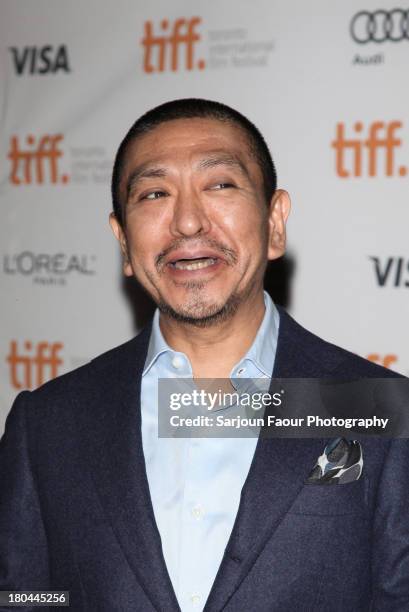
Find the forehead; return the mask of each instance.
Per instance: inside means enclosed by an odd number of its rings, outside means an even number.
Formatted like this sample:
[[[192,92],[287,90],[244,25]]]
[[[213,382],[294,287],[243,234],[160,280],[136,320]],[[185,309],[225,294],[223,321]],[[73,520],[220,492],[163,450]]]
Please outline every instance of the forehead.
[[[125,174],[133,169],[138,164],[163,162],[174,163],[180,160],[186,161],[200,157],[214,151],[226,152],[236,156],[249,166],[254,164],[254,157],[251,152],[248,136],[240,126],[230,123],[211,118],[173,119],[159,125],[143,135],[139,136],[130,144],[126,155]]]

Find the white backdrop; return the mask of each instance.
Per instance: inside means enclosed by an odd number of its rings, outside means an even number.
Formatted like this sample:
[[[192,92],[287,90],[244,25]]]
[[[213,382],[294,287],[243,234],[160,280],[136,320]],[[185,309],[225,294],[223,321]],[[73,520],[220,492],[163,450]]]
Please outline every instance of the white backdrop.
[[[111,204],[109,186],[112,161],[118,144],[133,121],[146,110],[168,99],[198,96],[222,101],[245,113],[265,134],[278,167],[279,185],[289,190],[294,204],[289,226],[289,256],[295,263],[289,310],[299,322],[327,339],[399,371],[409,374],[409,353],[407,323],[409,296],[409,194],[409,86],[407,75],[409,52],[409,2],[397,5],[395,1],[315,0],[307,3],[300,0],[220,0],[216,2],[150,0],[149,4],[132,0],[47,0],[25,1],[1,0],[1,159],[0,170],[1,238],[0,433],[13,398],[21,388],[32,388],[54,376],[74,368],[135,334],[133,313],[122,287],[119,251],[107,223]]]

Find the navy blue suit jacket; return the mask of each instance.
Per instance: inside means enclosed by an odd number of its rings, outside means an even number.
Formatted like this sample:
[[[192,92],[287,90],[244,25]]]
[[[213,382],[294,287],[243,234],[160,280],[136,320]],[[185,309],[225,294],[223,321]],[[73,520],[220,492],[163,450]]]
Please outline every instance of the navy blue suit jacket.
[[[149,325],[138,337],[98,357],[85,366],[52,381],[33,392],[22,392],[17,398],[8,417],[5,434],[0,445],[0,590],[70,590],[71,611],[122,612],[179,611],[162,553],[160,536],[154,518],[142,450],[140,414],[140,384],[150,333]],[[253,612],[310,612],[409,611],[409,449],[406,440],[367,439],[363,442],[364,474],[357,482],[335,486],[313,486],[303,484],[323,449],[323,440],[271,439],[260,438],[247,480],[243,488],[237,518],[220,567],[204,611]],[[282,310],[274,377],[383,377],[391,373],[310,334]]]

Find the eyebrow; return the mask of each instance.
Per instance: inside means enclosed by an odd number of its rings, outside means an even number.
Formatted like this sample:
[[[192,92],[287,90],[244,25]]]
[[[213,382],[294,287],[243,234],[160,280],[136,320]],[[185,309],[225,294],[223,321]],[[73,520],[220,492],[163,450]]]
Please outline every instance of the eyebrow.
[[[233,155],[225,153],[215,153],[207,156],[198,162],[197,167],[199,170],[203,170],[220,166],[228,166],[236,169],[247,178],[249,179],[250,177],[248,170],[243,162],[237,157]],[[151,178],[164,178],[169,175],[166,167],[152,166],[149,162],[136,167],[130,174],[127,181],[126,188],[127,200],[135,187],[142,179]]]
[[[198,169],[204,169],[211,168],[224,165],[232,167],[238,169],[246,178],[250,178],[248,170],[244,163],[237,157],[233,155],[224,153],[220,154],[216,153],[205,158],[200,161],[198,165]]]
[[[142,164],[134,169],[130,174],[127,181],[126,188],[127,200],[131,192],[135,187],[140,180],[148,178],[163,178],[167,176],[166,168],[160,167],[151,166],[150,164]]]

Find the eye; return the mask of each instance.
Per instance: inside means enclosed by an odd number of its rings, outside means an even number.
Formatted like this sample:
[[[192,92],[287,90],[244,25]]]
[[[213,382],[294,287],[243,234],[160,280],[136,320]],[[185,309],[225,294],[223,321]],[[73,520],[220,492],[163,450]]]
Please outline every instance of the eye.
[[[140,200],[149,200],[153,201],[166,196],[167,195],[169,195],[165,192],[160,190],[154,190],[156,191],[149,192],[145,194],[143,194],[140,198]]]
[[[231,183],[225,182],[221,183],[219,183],[214,185],[209,189],[213,190],[220,190],[224,189],[233,188],[236,186]]]

